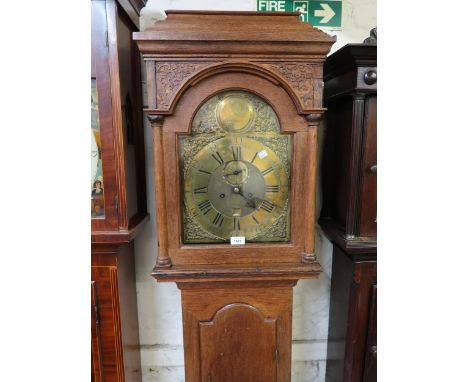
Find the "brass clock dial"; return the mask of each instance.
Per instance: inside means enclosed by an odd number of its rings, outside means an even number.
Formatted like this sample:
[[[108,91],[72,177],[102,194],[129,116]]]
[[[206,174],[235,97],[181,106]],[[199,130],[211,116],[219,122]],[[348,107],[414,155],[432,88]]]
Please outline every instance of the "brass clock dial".
[[[228,239],[232,236],[245,236],[247,240],[255,238],[281,215],[287,203],[289,194],[289,184],[285,169],[278,157],[271,149],[260,142],[250,138],[229,136],[213,142],[204,147],[194,158],[195,164],[189,172],[184,182],[185,203],[188,209],[192,211],[195,219],[203,229],[223,239]]]
[[[182,164],[184,208],[184,238],[186,243],[194,243],[228,241],[232,236],[243,236],[248,241],[289,241],[289,202],[290,190],[289,177],[290,143],[289,136],[280,134],[279,122],[271,107],[257,96],[243,92],[227,92],[210,99],[199,111],[194,119],[192,130],[192,137],[182,137],[180,156]],[[261,111],[260,116],[267,119],[267,125],[264,119],[259,120],[257,110]],[[259,127],[267,126],[268,130],[259,132]]]

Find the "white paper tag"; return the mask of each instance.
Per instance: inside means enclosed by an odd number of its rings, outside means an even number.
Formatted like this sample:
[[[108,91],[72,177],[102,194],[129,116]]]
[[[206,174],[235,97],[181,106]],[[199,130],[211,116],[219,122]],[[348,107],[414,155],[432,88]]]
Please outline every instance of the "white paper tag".
[[[258,155],[260,159],[262,159],[268,156],[267,152],[265,150],[261,150],[263,151],[258,152]]]
[[[233,245],[244,245],[245,243],[245,237],[231,237],[230,240],[230,244]]]

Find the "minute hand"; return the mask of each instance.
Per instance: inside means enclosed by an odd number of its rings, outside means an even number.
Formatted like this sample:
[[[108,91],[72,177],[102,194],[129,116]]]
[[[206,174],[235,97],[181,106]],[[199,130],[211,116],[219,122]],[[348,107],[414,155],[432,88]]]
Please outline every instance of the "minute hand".
[[[241,188],[239,194],[247,201],[246,206],[255,209],[257,209],[257,201],[263,202],[264,200],[260,198],[256,197],[248,198],[250,197],[245,196],[242,190]]]

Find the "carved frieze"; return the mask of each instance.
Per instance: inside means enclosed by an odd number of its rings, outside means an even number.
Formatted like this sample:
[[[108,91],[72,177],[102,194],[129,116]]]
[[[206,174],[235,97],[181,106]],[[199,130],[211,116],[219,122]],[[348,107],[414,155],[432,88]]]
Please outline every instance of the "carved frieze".
[[[320,65],[309,63],[285,62],[256,62],[255,64],[260,65],[283,78],[290,86],[295,93],[301,104],[302,109],[307,110],[322,107],[322,100],[321,96],[323,87],[322,76],[322,70]],[[206,67],[216,63],[217,62],[157,62],[155,67],[156,73],[156,107],[160,110],[169,110],[173,99],[178,90],[194,75]]]
[[[320,65],[308,63],[278,62],[276,63],[262,63],[261,65],[282,77],[291,87],[296,94],[300,101],[303,109],[311,109],[321,107],[322,100],[321,95],[323,86],[322,77],[322,70]]]
[[[211,64],[211,62],[156,62],[156,91],[157,109],[162,110],[168,110],[172,100],[176,93],[192,75]]]

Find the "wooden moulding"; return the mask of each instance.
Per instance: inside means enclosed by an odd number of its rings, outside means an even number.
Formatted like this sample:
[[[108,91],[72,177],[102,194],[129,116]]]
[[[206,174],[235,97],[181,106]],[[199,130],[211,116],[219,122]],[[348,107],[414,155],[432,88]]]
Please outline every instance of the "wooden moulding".
[[[146,213],[142,213],[138,215],[137,214],[134,220],[135,223],[130,225],[128,229],[121,230],[115,231],[92,231],[91,238],[91,243],[96,244],[114,243],[119,245],[128,243],[132,241],[140,232],[143,228],[145,224],[149,219],[149,215]]]
[[[162,269],[158,265],[154,269],[152,275],[160,281],[171,282],[189,282],[193,283],[202,282],[224,282],[232,280],[242,281],[267,280],[271,281],[275,280],[279,281],[304,279],[305,278],[315,278],[319,276],[321,272],[321,265],[316,261],[310,264],[291,263],[275,264],[264,264],[239,266],[225,265],[212,265],[208,266],[204,265],[178,266],[173,266],[169,269]]]
[[[224,54],[257,56],[276,55],[293,55],[305,57],[324,57],[329,51],[332,44],[336,41],[336,37],[327,34],[309,24],[300,22],[298,18],[299,12],[243,12],[205,11],[201,12],[193,11],[175,11],[167,10],[167,19],[163,22],[156,23],[145,31],[133,34],[143,55],[151,54],[164,55],[209,55],[220,55]]]
[[[367,45],[359,43],[357,44],[348,44],[337,51],[328,57],[324,65],[324,77],[327,82],[330,79],[338,77],[345,73],[358,67],[377,67],[377,45]]]
[[[327,218],[320,218],[319,223],[324,231],[332,241],[354,261],[376,261],[377,257],[377,237],[362,237],[360,236],[352,238],[347,238],[344,234],[343,228],[336,223],[333,219]]]

